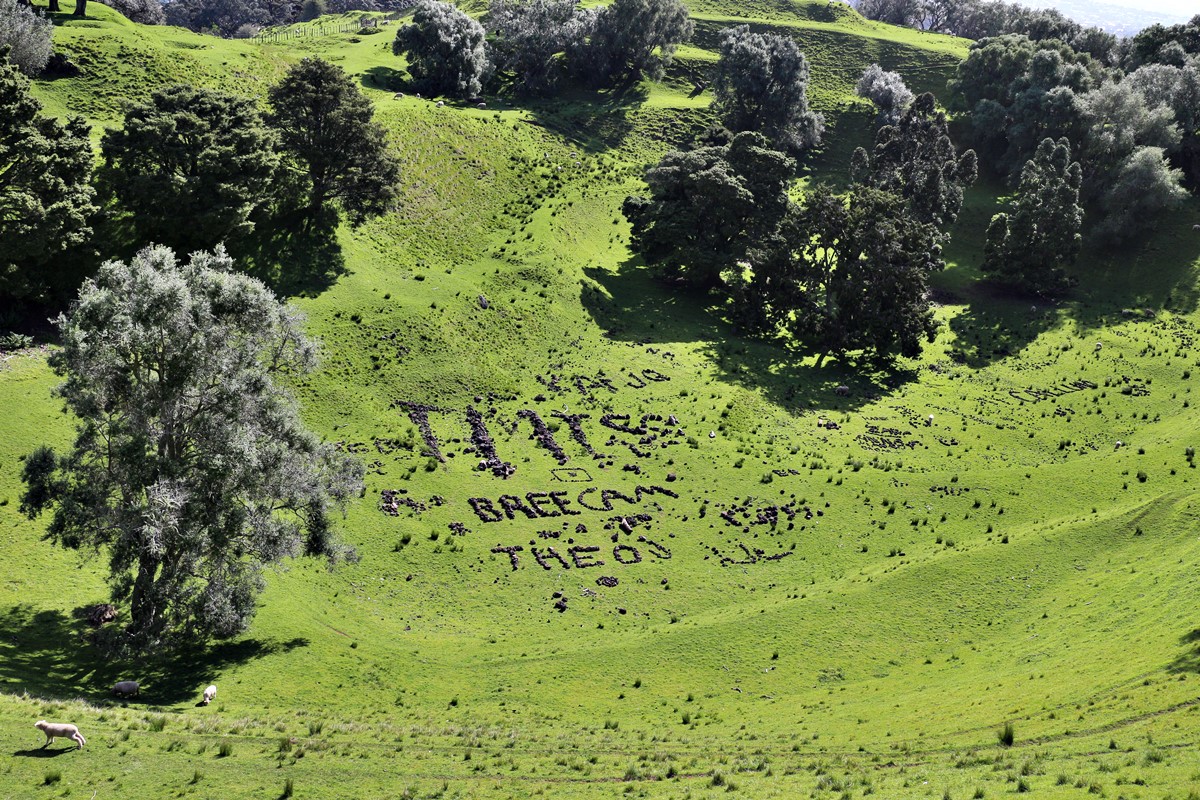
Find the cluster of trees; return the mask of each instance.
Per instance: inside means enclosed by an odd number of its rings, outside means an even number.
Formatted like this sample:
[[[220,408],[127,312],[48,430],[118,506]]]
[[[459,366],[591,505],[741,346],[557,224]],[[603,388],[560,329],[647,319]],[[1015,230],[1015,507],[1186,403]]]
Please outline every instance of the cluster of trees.
[[[356,224],[385,210],[394,198],[399,164],[388,148],[383,128],[372,120],[373,106],[341,69],[315,57],[295,65],[269,92],[270,113],[263,115],[254,100],[185,84],[156,90],[146,102],[130,104],[121,127],[106,131],[101,140],[101,163],[93,173],[88,127],[77,119],[63,125],[41,115],[25,79],[10,67],[0,65],[0,147],[10,149],[12,161],[0,184],[0,297],[61,301],[96,261],[96,249],[112,251],[152,240],[186,253],[225,241],[235,250],[249,240],[262,222],[299,229],[331,228],[340,213]],[[96,241],[97,205],[105,209],[107,241]]]
[[[570,75],[593,86],[611,86],[644,76],[659,77],[679,44],[690,36],[693,28],[685,6],[678,0],[616,0],[608,6],[582,8],[573,0],[492,0],[484,27],[450,3],[420,0],[412,22],[399,30],[392,49],[408,58],[410,74],[421,91],[465,97],[475,94],[491,74],[522,94],[541,95],[551,92],[563,76]]]
[[[1036,41],[1052,39],[1061,41],[1106,63],[1114,63],[1121,55],[1120,43],[1116,36],[1095,27],[1084,27],[1055,9],[1030,8],[1019,3],[1002,0],[858,0],[855,7],[865,17],[889,23],[978,40],[1009,34],[1020,34]]]
[[[1181,184],[1186,172],[1195,187],[1200,183],[1200,56],[1190,56],[1180,65],[1146,64],[1126,76],[1057,40],[1035,41],[1023,35],[1006,35],[975,43],[950,85],[953,104],[969,114],[969,138],[986,165],[1014,182],[1019,181],[1045,139],[1065,139],[1083,168],[1079,197],[1094,216],[1094,233],[1101,242],[1118,243],[1151,228],[1159,214],[1185,196]]]
[[[163,6],[166,23],[197,31],[228,37],[251,37],[264,27],[290,24],[313,19],[324,14],[338,14],[353,11],[399,11],[412,5],[410,0],[172,0]],[[157,4],[158,0],[114,0],[118,3],[153,3]]]
[[[823,186],[814,187],[799,203],[788,195],[796,162],[760,133],[711,131],[692,149],[669,153],[646,174],[649,195],[627,197],[623,209],[632,226],[634,250],[678,281],[724,293],[734,316],[748,332],[771,336],[783,333],[824,356],[859,351],[882,358],[919,353],[922,341],[932,338],[935,329],[928,291],[928,278],[944,266],[940,255],[947,231],[961,209],[964,188],[977,178],[974,152],[958,155],[949,139],[949,123],[928,93],[916,98],[895,122],[879,129],[872,152],[855,152],[851,188],[842,196]]]

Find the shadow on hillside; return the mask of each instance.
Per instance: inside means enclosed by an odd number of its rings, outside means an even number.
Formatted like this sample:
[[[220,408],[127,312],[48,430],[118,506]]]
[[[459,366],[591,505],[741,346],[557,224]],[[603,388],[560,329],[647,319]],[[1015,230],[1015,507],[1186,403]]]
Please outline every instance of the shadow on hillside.
[[[285,297],[300,296],[313,297],[331,287],[347,271],[344,257],[336,232],[335,220],[325,220],[308,227],[303,226],[292,214],[258,222],[253,236],[240,244],[237,254],[244,265],[244,271],[268,284],[278,295]]]
[[[1200,263],[1200,232],[1192,227],[1200,217],[1200,199],[1193,198],[1177,211],[1164,215],[1154,232],[1125,248],[1085,249],[1075,269],[1080,284],[1073,294],[1078,300],[1073,318],[1084,328],[1100,327],[1107,323],[1124,308],[1166,310],[1181,314],[1190,313],[1200,308],[1200,284],[1197,267]]]
[[[952,360],[977,369],[1000,359],[1018,354],[1041,334],[1057,326],[1060,321],[1057,304],[1042,299],[1014,294],[1000,287],[982,283],[974,287],[973,296],[965,310],[950,321],[950,327],[955,335],[955,342],[949,354]]]
[[[251,639],[192,649],[177,654],[170,660],[157,657],[130,659],[108,659],[90,640],[91,628],[58,610],[39,610],[27,605],[15,605],[0,614],[0,684],[9,692],[26,692],[36,696],[60,698],[81,696],[94,702],[116,701],[110,694],[111,685],[120,680],[137,680],[142,686],[141,696],[121,701],[132,704],[169,705],[197,696],[203,686],[213,681],[219,672],[229,667],[309,645],[308,640],[299,638],[284,642],[267,642]]]
[[[389,92],[412,91],[405,71],[382,65],[378,65],[365,70],[360,81],[363,86]]]
[[[1184,652],[1175,658],[1167,667],[1168,671],[1174,673],[1200,673],[1200,627],[1186,633],[1180,637],[1180,644],[1186,648]]]
[[[648,98],[648,91],[639,84],[628,84],[611,89],[593,90],[577,87],[563,90],[551,99],[525,101],[524,106],[531,115],[530,123],[544,128],[573,142],[585,151],[595,153],[619,147],[635,127],[630,115]],[[664,131],[662,138],[668,138]]]
[[[819,368],[813,366],[811,355],[769,342],[741,338],[736,328],[717,315],[707,294],[684,285],[670,285],[656,278],[650,268],[631,258],[616,271],[586,267],[584,273],[603,288],[600,292],[585,284],[580,298],[583,306],[610,339],[648,344],[700,342],[716,373],[716,380],[762,392],[768,400],[793,413],[802,413],[813,407],[836,411],[852,411],[916,379],[917,371],[865,361],[841,361],[831,357]],[[844,384],[850,392],[840,396],[835,389]]]

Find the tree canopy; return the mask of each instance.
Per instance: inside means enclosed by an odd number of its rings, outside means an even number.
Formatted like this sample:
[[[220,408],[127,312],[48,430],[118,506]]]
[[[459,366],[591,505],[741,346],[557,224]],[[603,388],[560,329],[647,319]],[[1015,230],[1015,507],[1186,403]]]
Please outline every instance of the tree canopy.
[[[886,71],[878,64],[873,64],[866,69],[856,85],[856,93],[872,102],[878,110],[880,124],[894,124],[899,121],[901,114],[912,102],[915,96],[898,73]]]
[[[585,40],[594,22],[592,15],[579,9],[576,0],[492,0],[487,18],[488,29],[495,36],[492,42],[493,56],[497,70],[511,74],[520,93],[537,95],[545,94],[552,90],[565,70],[563,52]]]
[[[235,272],[223,250],[195,253],[181,264],[169,249],[159,246],[142,250],[131,262],[109,261],[81,289],[69,312],[57,318],[63,346],[49,357],[52,368],[66,380],[57,391],[78,420],[74,447],[62,456],[43,446],[25,459],[22,510],[31,516],[53,510],[48,535],[56,544],[106,556],[113,601],[128,605],[128,621],[116,647],[141,650],[238,635],[250,624],[266,567],[302,553],[336,559],[347,553],[331,536],[330,512],[360,490],[363,467],[305,429],[281,376],[303,374],[314,365],[314,346],[303,334],[297,312],[280,304],[262,283]]]
[[[756,132],[739,133],[727,144],[671,152],[645,174],[650,197],[630,196],[622,207],[633,228],[633,247],[669,274],[699,286],[715,286],[719,281],[721,272],[745,257],[748,251],[774,232],[788,208],[787,187],[795,167],[791,158],[772,149],[767,139]]]
[[[1082,171],[1077,161],[1072,161],[1070,142],[1063,138],[1056,141],[1046,138],[1039,146],[1034,157],[1024,166],[1011,213],[995,214],[988,229],[985,256],[981,269],[983,273],[1008,284],[1039,295],[1059,294],[1072,284],[1065,269],[1074,262],[1080,251],[1083,210],[1079,204]]]
[[[636,79],[644,74],[654,79],[661,77],[665,68],[670,62],[677,45],[690,37],[694,29],[687,8],[680,0],[613,0],[612,4],[596,8],[585,25],[587,36],[586,44],[580,41],[572,52],[572,58],[578,61],[577,68],[592,84],[605,85],[624,79]]]
[[[265,125],[254,100],[187,85],[178,85],[155,90],[148,102],[130,105],[121,128],[107,130],[101,141],[103,164],[98,172],[101,188],[118,202],[139,243],[157,242],[186,252],[244,236],[252,230],[251,213],[269,197],[276,164],[277,138]]]
[[[0,299],[39,299],[61,292],[71,279],[64,275],[61,254],[86,242],[91,237],[90,217],[96,210],[90,179],[93,159],[88,127],[77,117],[63,124],[41,114],[41,104],[30,94],[29,82],[12,66],[0,59],[0,254]]]
[[[51,21],[43,16],[30,4],[15,0],[0,0],[0,63],[6,60],[27,75],[34,76],[41,72],[49,60],[52,50],[51,42],[53,27]]]
[[[491,67],[485,44],[486,33],[483,26],[451,4],[432,0],[419,0],[411,23],[400,28],[393,43],[393,52],[407,56],[409,73],[420,90],[433,94],[444,94],[460,97],[470,97],[478,94]]]
[[[305,217],[310,223],[319,220],[330,207],[340,210],[354,225],[384,212],[394,200],[399,173],[399,163],[389,149],[385,129],[373,120],[374,106],[341,68],[315,57],[309,57],[292,67],[280,82],[269,89],[268,96],[272,109],[267,121],[278,132],[285,157],[285,165],[297,179],[307,199]]]
[[[936,109],[933,94],[925,93],[918,97],[901,116],[897,124],[881,128],[877,133],[874,149],[869,155],[860,147],[853,155],[852,166],[855,180],[897,195],[907,200],[915,217],[922,222],[931,223],[944,232],[956,219],[963,203],[964,190],[976,180],[978,171],[976,155],[970,150],[958,155],[949,135],[949,125],[944,113]]]
[[[807,97],[809,74],[808,63],[794,40],[785,36],[752,32],[748,26],[743,25],[725,30],[721,37],[718,62],[713,82],[714,106],[726,126],[732,131],[759,131],[778,147],[800,154],[819,143],[824,127],[822,116],[810,110]]]

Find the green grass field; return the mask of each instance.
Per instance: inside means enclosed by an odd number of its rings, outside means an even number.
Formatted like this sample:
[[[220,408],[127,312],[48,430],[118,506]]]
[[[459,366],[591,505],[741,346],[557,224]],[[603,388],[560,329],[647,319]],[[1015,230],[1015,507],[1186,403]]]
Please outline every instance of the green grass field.
[[[124,100],[181,79],[258,94],[303,54],[322,54],[361,78],[405,163],[400,212],[340,235],[307,276],[278,276],[325,345],[321,370],[296,387],[310,425],[369,464],[368,487],[342,529],[363,560],[334,570],[300,560],[275,573],[248,636],[173,661],[105,662],[86,644],[76,610],[107,598],[101,563],[42,541],[44,526],[18,514],[20,457],[38,445],[70,442],[43,349],[0,356],[0,753],[0,797],[284,797],[312,797],[991,798],[1029,792],[1041,798],[1194,798],[1200,795],[1199,475],[1184,449],[1200,444],[1198,291],[1200,204],[1193,200],[1140,249],[1081,257],[1079,291],[1058,305],[997,295],[975,270],[999,187],[972,189],[938,284],[940,335],[921,358],[881,372],[739,338],[710,297],[665,288],[630,254],[620,205],[649,163],[708,124],[707,93],[691,99],[688,73],[712,62],[716,28],[743,20],[795,33],[812,61],[815,103],[831,129],[808,178],[842,182],[851,149],[870,140],[872,112],[852,95],[858,72],[877,59],[917,87],[940,90],[966,43],[877,25],[820,1],[730,4],[697,3],[698,33],[665,83],[519,106],[491,100],[485,111],[392,97],[404,65],[390,54],[391,29],[254,43],[132,25],[94,2],[87,21],[62,20],[55,39],[85,73],[35,86],[47,108],[113,125]],[[38,750],[37,718],[77,722],[90,741],[84,751]],[[480,471],[467,410],[477,409],[511,478]],[[118,704],[106,692],[116,679],[140,679],[142,697]],[[425,404],[440,460],[430,451],[406,403]],[[212,706],[195,706],[208,682],[220,686]]]

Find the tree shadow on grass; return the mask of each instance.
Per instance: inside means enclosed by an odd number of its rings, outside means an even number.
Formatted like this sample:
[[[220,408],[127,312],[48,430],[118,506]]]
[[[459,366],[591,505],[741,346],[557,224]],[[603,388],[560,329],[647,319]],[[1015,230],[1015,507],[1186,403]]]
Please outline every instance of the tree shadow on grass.
[[[1200,627],[1186,633],[1180,637],[1180,644],[1185,647],[1185,651],[1178,656],[1168,665],[1167,670],[1173,673],[1200,673]]]
[[[951,360],[976,368],[981,368],[997,360],[1018,354],[1041,334],[1060,324],[1060,309],[1057,303],[1008,291],[1002,287],[981,283],[972,289],[972,297],[964,311],[950,320],[950,328],[956,336],[948,355]]]
[[[531,115],[530,123],[546,129],[573,142],[583,150],[594,154],[619,147],[635,128],[631,113],[644,103],[649,95],[644,85],[634,84],[610,89],[596,90],[575,86],[566,87],[551,98],[525,100],[521,104]]]
[[[382,65],[378,65],[365,70],[362,75],[361,82],[364,87],[390,92],[410,91],[411,87],[405,71]]]
[[[225,668],[306,646],[309,640],[298,638],[283,642],[246,639],[183,650],[170,657],[159,655],[127,659],[107,657],[92,641],[93,631],[82,619],[84,609],[78,609],[74,619],[58,609],[36,609],[28,605],[15,605],[0,613],[0,685],[7,691],[51,698],[81,697],[93,702],[103,701],[150,705],[170,705],[194,697]],[[112,685],[119,680],[136,680],[142,685],[139,697],[119,701],[110,694]]]
[[[782,343],[741,337],[739,330],[719,315],[709,294],[682,284],[667,284],[637,259],[629,259],[616,271],[599,268],[585,268],[583,273],[601,288],[584,284],[580,302],[610,339],[648,345],[698,341],[714,368],[716,380],[763,393],[768,400],[794,414],[806,413],[811,408],[849,412],[890,393],[917,378],[916,370],[864,360],[827,359],[821,367],[815,367],[813,354],[786,347]],[[847,386],[847,394],[838,393],[839,386]]]
[[[258,221],[253,236],[238,245],[237,254],[245,272],[260,279],[282,297],[314,297],[331,287],[347,270],[344,256],[336,233],[336,217],[322,219],[310,225],[304,225],[298,212],[288,212]]]

